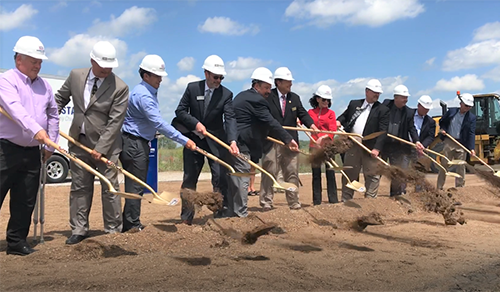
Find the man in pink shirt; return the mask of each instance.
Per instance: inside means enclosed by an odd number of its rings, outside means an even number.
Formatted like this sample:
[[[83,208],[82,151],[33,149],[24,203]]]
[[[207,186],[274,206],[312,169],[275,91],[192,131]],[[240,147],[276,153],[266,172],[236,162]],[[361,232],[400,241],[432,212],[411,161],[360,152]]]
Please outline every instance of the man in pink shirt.
[[[47,144],[49,140],[58,141],[59,123],[58,109],[50,85],[37,75],[41,68],[42,60],[46,59],[44,47],[38,38],[29,36],[22,36],[17,42],[14,48],[16,68],[7,71],[0,75],[0,106],[12,117],[14,122],[4,115],[0,114],[0,208],[9,190],[10,192],[10,218],[7,228],[7,254],[20,255],[27,255],[35,251],[28,245],[26,241],[36,200],[39,183],[41,164],[41,157],[40,145]],[[50,157],[54,149],[46,146],[43,155],[44,162]]]

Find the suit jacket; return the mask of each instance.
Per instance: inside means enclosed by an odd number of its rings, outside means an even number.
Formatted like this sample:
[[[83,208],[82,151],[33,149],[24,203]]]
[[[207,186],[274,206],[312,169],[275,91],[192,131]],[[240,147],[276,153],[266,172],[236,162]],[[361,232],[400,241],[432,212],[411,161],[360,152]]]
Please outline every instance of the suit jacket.
[[[429,145],[433,142],[435,138],[436,124],[433,118],[428,115],[427,114],[424,118],[421,129],[419,137],[420,141],[425,148],[429,147]],[[414,117],[415,113],[418,110],[416,109],[411,110],[413,111],[412,117]]]
[[[389,109],[384,105],[377,101],[373,105],[371,109],[366,123],[363,132],[363,136],[376,132],[383,131],[387,131],[389,122]],[[347,108],[337,119],[342,125],[342,126],[346,127],[357,108],[362,106],[365,99],[358,100],[351,100]],[[376,149],[381,152],[386,139],[387,135],[383,134],[374,139],[363,141],[364,145],[371,149]]]
[[[412,140],[414,142],[420,141],[420,139],[414,123],[414,110],[405,105],[401,110],[401,117],[397,133],[389,133],[405,140],[410,141],[409,136]],[[404,148],[407,152],[411,151],[411,146],[390,138],[386,139],[386,150],[390,152],[390,148],[396,147],[400,147]],[[393,100],[386,99],[382,104],[389,108],[389,123],[391,120],[391,114],[392,110],[396,107]]]
[[[121,134],[121,128],[125,117],[128,104],[129,90],[127,85],[118,77],[113,73],[106,77],[86,108],[84,104],[84,96],[85,84],[90,70],[89,68],[73,69],[63,85],[55,95],[55,99],[60,113],[72,96],[74,107],[74,117],[69,131],[69,135],[78,141],[81,130],[82,124],[85,123],[85,132],[88,139],[92,145],[89,145],[98,152],[108,157],[112,154],[120,153],[122,148]],[[75,146],[70,144],[70,149]]]
[[[172,125],[178,129],[182,133],[194,141],[198,141],[199,137],[193,133],[198,122],[200,122],[206,127],[207,131],[226,142],[237,141],[237,128],[232,98],[234,94],[228,89],[222,85],[213,92],[205,115],[204,110],[205,100],[197,97],[203,97],[205,94],[205,80],[203,80],[189,83],[181,99],[175,112],[177,117],[172,121]],[[218,156],[221,148],[217,143],[209,138],[206,138],[211,151],[214,155]]]
[[[297,118],[299,118],[302,124],[303,124],[309,128],[314,123],[312,119],[307,112],[303,106],[300,97],[296,94],[290,91],[286,96],[286,100],[285,113],[283,117],[281,107],[281,103],[278,91],[275,87],[271,92],[267,100],[269,104],[271,113],[274,118],[283,126],[288,126],[297,127]],[[266,153],[272,148],[273,142],[266,140],[264,144],[264,153]],[[289,131],[288,132],[298,144],[299,141],[297,131]],[[269,135],[274,137],[278,134],[275,134],[272,130]]]
[[[263,145],[270,131],[273,131],[275,138],[280,140],[286,144],[290,143],[293,138],[272,115],[269,104],[265,98],[253,89],[248,89],[238,94],[234,99],[234,105],[236,116],[238,132],[239,133],[238,144],[241,152],[249,152],[253,161],[256,162],[262,157],[263,149]]]
[[[465,115],[461,128],[460,133],[460,137],[457,142],[459,142],[470,150],[475,150],[475,138],[476,120],[476,116],[472,113],[469,110]],[[440,128],[448,133],[450,126],[450,124],[454,116],[459,112],[459,108],[450,108],[442,117],[439,122]],[[443,141],[447,137],[441,137]]]

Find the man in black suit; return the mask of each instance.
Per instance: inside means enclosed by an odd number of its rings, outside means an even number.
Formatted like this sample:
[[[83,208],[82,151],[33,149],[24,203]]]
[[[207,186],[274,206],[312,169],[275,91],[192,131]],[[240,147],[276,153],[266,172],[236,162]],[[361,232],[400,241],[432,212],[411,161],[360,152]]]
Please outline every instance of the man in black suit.
[[[439,121],[440,129],[441,133],[446,134],[451,136],[468,149],[469,149],[473,156],[475,155],[475,140],[476,116],[469,111],[474,105],[474,98],[469,92],[458,96],[460,103],[460,108],[449,108],[448,110]],[[462,160],[466,160],[467,154],[465,150],[445,136],[442,137],[444,145],[444,155],[451,160],[455,159]],[[465,184],[465,165],[458,165],[456,171],[463,178],[456,178],[455,183],[455,187],[463,187]],[[440,169],[438,176],[437,185],[438,190],[443,188],[446,178],[444,171]],[[443,165],[446,169],[449,166],[444,161]]]
[[[205,61],[203,67],[206,80],[189,83],[182,98],[175,112],[177,116],[172,123],[182,133],[195,142],[198,147],[219,157],[226,156],[227,151],[211,139],[204,137],[208,131],[223,141],[230,143],[231,154],[237,155],[239,151],[236,141],[238,136],[234,110],[232,102],[233,95],[231,91],[221,85],[225,72],[223,60],[219,56],[211,55]],[[200,153],[184,148],[183,153],[184,175],[181,188],[196,190],[198,179],[203,166],[205,157]],[[227,199],[227,186],[226,169],[216,162],[209,160],[212,177],[213,192],[220,192]],[[194,215],[194,209],[183,200],[182,205],[181,218],[184,224],[191,225]]]
[[[296,127],[298,117],[305,126],[318,130],[312,119],[304,108],[299,96],[291,91],[292,81],[294,80],[290,71],[287,67],[279,67],[274,74],[274,81],[275,87],[267,98],[272,116],[282,125]],[[281,169],[283,177],[283,181],[299,185],[298,168],[298,154],[287,148],[266,140],[264,143],[264,156],[262,162],[262,167],[276,178]],[[272,209],[273,205],[273,181],[267,176],[261,176],[260,203],[264,211],[268,211]],[[298,191],[285,191],[287,201],[290,209],[301,209]],[[297,131],[288,131],[295,141],[299,141]],[[274,138],[276,134],[272,130],[269,135]]]
[[[238,140],[238,145],[241,151],[241,155],[247,159],[252,159],[256,164],[262,156],[263,149],[263,145],[270,131],[273,131],[275,138],[285,143],[291,151],[298,151],[298,145],[289,133],[283,129],[281,125],[271,114],[269,104],[266,99],[270,95],[273,78],[272,72],[265,67],[256,68],[251,77],[252,81],[252,88],[239,93],[234,100],[234,107],[236,115],[237,125],[239,135]],[[247,208],[249,177],[244,177],[230,176],[230,190],[228,200],[228,216],[246,217],[248,213]],[[233,165],[236,172],[248,173],[250,170],[250,164],[239,158],[234,158]]]
[[[382,103],[389,108],[389,120],[388,133],[399,138],[410,141],[410,136],[412,141],[416,143],[417,151],[421,153],[424,147],[419,141],[419,136],[415,127],[414,118],[414,111],[407,106],[408,98],[410,95],[407,87],[403,85],[399,85],[394,88],[394,100],[386,100]],[[385,161],[389,160],[390,164],[405,169],[409,168],[410,161],[410,157],[413,147],[391,138],[387,138],[381,156]],[[391,182],[390,193],[390,197],[406,194],[406,181],[398,178],[393,178]]]
[[[365,90],[365,99],[356,100],[352,100],[345,111],[337,118],[337,127],[343,126],[347,132],[360,134],[364,136],[376,132],[383,131],[387,131],[389,122],[389,109],[377,101],[382,91],[382,86],[379,80],[375,79],[371,79],[367,84]],[[376,174],[377,161],[376,159],[383,147],[387,135],[381,135],[376,138],[371,140],[363,141],[364,145],[371,149],[371,155],[356,144],[346,152],[344,159],[344,165],[353,167],[344,170],[351,181],[359,179],[359,173],[362,165],[365,181],[366,190],[365,197],[375,198],[377,195],[380,177],[381,176]],[[353,199],[354,191],[346,187],[347,181],[343,176],[342,201]]]

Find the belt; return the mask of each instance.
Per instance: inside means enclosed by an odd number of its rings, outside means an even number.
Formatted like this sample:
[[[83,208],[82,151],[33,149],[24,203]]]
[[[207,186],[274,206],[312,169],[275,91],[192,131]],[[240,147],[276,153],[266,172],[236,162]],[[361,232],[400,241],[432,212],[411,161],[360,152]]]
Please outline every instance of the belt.
[[[22,146],[14,143],[6,139],[2,138],[0,138],[0,142],[2,142],[8,144],[10,146],[15,147],[20,149],[29,150],[35,149],[39,150],[40,148],[40,146]]]
[[[146,139],[139,136],[136,136],[127,132],[122,132],[123,135],[131,139],[135,140],[139,140],[144,141],[148,143],[149,143],[149,140]]]

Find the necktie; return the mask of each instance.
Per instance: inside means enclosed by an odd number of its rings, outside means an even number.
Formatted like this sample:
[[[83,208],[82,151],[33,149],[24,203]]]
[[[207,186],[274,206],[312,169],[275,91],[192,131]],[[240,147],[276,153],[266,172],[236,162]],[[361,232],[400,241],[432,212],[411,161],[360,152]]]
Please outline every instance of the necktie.
[[[282,115],[284,118],[286,106],[286,96],[284,95],[282,95]]]
[[[207,112],[208,104],[209,106],[210,101],[211,97],[210,99],[211,90],[209,89],[207,89],[204,97],[204,116],[206,116]]]
[[[94,77],[94,83],[91,91],[91,95],[90,98],[92,98],[94,96],[98,89],[97,84],[97,83],[99,79],[100,78]]]
[[[350,120],[347,127],[350,131],[354,125],[357,119],[361,114],[363,111],[369,107],[369,105],[368,105],[364,108],[357,108]]]

